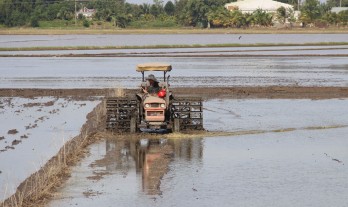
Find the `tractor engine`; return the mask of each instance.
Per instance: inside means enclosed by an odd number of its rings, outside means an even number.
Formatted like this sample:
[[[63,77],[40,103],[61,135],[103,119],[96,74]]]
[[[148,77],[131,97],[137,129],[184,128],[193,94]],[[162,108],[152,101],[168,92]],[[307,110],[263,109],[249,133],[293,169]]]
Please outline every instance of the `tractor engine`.
[[[144,99],[143,104],[145,119],[146,122],[150,122],[153,124],[152,122],[157,122],[157,124],[161,124],[165,121],[166,103],[164,99],[157,97],[153,96],[149,96]]]

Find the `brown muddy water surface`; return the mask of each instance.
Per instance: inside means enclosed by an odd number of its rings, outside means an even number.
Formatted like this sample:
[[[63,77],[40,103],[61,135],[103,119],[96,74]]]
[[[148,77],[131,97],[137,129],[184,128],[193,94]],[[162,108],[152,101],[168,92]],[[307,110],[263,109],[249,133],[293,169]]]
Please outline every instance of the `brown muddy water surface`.
[[[211,133],[195,135],[157,135],[143,134],[135,137],[131,135],[120,138],[116,135],[104,134],[105,139],[90,146],[90,154],[74,168],[70,179],[62,186],[48,206],[181,206],[348,206],[346,197],[348,190],[348,151],[348,138],[347,99],[312,100],[266,99],[214,99],[204,102],[205,127]]]

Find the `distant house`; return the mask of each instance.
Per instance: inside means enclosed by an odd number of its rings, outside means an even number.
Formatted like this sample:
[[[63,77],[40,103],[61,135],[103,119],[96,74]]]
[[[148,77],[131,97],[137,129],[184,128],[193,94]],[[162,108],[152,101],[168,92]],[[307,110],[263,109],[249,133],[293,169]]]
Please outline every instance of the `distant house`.
[[[85,17],[88,18],[92,18],[93,14],[95,14],[96,10],[94,9],[89,9],[85,7],[83,9],[79,10],[76,14],[77,18],[79,15],[80,14],[81,14]]]
[[[331,12],[334,13],[339,13],[339,12],[348,10],[348,7],[332,7]]]
[[[225,8],[231,11],[235,10],[239,10],[243,13],[251,13],[258,9],[262,9],[263,11],[270,12],[276,12],[278,8],[283,7],[287,9],[289,8],[293,10],[294,9],[292,5],[279,2],[271,0],[239,0],[236,2],[229,3],[225,5]]]

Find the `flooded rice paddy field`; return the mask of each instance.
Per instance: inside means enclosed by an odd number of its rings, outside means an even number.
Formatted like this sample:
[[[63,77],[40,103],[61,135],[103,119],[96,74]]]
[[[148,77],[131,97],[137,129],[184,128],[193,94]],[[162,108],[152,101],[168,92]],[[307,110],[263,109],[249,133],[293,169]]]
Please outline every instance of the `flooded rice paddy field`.
[[[25,47],[54,47],[89,46],[137,46],[160,45],[179,45],[208,44],[246,44],[269,43],[273,44],[284,43],[294,44],[328,42],[347,42],[347,34],[241,34],[166,34],[162,35],[151,34],[147,35],[141,34],[130,34],[126,35],[1,35],[0,43],[0,47],[6,48]]]
[[[176,87],[215,86],[268,86],[272,85],[291,86],[342,86],[346,87],[348,83],[347,68],[348,47],[344,45],[330,46],[321,45],[317,46],[288,46],[266,47],[238,47],[216,48],[183,48],[149,49],[90,50],[25,51],[0,51],[0,66],[0,88],[112,88],[116,87],[131,88],[137,88],[140,81],[140,74],[135,72],[135,65],[144,62],[168,62],[172,64],[174,69],[171,73],[171,84]],[[1,36],[0,47],[4,48],[8,47],[55,46],[75,46],[79,45],[88,46],[121,46],[165,44],[173,45],[194,44],[231,43],[242,41],[241,44],[266,43],[281,43],[298,44],[316,42],[347,42],[347,34],[320,34],[316,35],[296,34],[235,35],[231,34],[212,35],[50,35],[31,35]]]
[[[333,57],[329,56],[319,57],[309,57],[305,56],[297,57],[218,57],[191,57],[186,57],[67,57],[14,57],[0,58],[0,73],[2,74],[0,78],[0,88],[116,88],[137,88],[141,80],[141,74],[135,71],[136,64],[146,62],[168,62],[173,65],[173,69],[170,74],[170,84],[176,87],[223,86],[270,86],[274,85],[283,86],[348,86],[348,66],[347,57]],[[163,75],[159,73],[154,73],[158,78]]]
[[[80,129],[86,121],[86,115],[101,101],[97,99],[79,99],[86,93],[108,88],[135,89],[141,81],[140,74],[135,72],[135,65],[144,62],[167,62],[173,65],[170,81],[172,86],[193,94],[196,89],[217,87],[219,94],[212,97],[212,90],[207,90],[204,105],[204,127],[210,132],[173,135],[176,139],[160,134],[154,140],[151,134],[141,134],[138,140],[131,135],[126,139],[121,139],[109,133],[99,142],[90,146],[90,153],[72,171],[72,176],[58,191],[48,206],[230,206],[347,206],[348,182],[347,154],[348,140],[348,96],[341,92],[339,96],[332,95],[324,96],[319,94],[327,89],[343,90],[348,87],[348,46],[283,46],[269,47],[199,48],[61,51],[0,51],[0,88],[6,92],[0,98],[0,196],[0,201],[11,195],[20,183],[54,156],[64,143],[80,133]],[[31,35],[1,36],[0,47],[104,46],[134,46],[168,44],[217,44],[238,43],[242,44],[269,43],[273,44],[282,43],[296,44],[326,42],[347,42],[347,34],[293,35],[242,35],[224,34],[218,35]],[[285,88],[290,93],[299,92],[294,99],[245,99],[246,96],[225,96],[221,93],[235,87],[258,87],[281,87],[271,91],[279,95]],[[309,95],[301,90],[291,90],[298,87],[317,88],[314,95],[318,100],[308,99]],[[69,97],[60,96],[65,90],[60,90],[54,93],[55,89],[72,89],[76,95]],[[54,95],[40,95],[40,89],[45,89]],[[273,98],[272,94],[261,94],[262,98]],[[25,93],[37,95],[25,99]],[[17,94],[24,90],[24,96],[11,94]]]
[[[82,126],[86,121],[86,116],[100,101],[95,99],[85,100],[78,100],[74,98],[42,97],[25,98],[17,97],[0,97],[0,177],[0,201],[5,199],[13,194],[21,183],[33,173],[39,170],[50,158],[54,156],[65,143],[74,137],[80,134],[80,130]]]
[[[156,139],[151,139],[151,135],[141,135],[139,139],[132,139],[131,135],[125,139],[108,138],[90,146],[90,154],[74,168],[70,179],[58,190],[57,194],[48,206],[52,207],[59,206],[185,206],[342,206],[348,205],[346,197],[348,190],[347,140],[348,126],[347,109],[348,99],[313,100],[279,99],[269,100],[261,99],[247,100],[215,99],[204,102],[205,128],[210,131],[225,131],[218,136],[202,136],[195,138],[181,138],[171,139],[158,135]],[[244,132],[232,134],[227,132]]]

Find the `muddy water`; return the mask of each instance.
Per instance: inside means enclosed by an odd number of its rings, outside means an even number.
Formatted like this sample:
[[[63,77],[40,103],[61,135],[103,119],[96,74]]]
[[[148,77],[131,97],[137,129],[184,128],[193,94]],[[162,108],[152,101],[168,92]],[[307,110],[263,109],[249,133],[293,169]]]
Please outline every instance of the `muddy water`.
[[[48,206],[67,206],[71,205],[84,206],[347,206],[348,180],[348,154],[347,150],[348,116],[343,116],[348,111],[343,108],[348,99],[315,101],[307,100],[243,100],[239,103],[226,100],[215,100],[204,104],[211,111],[205,114],[206,128],[212,131],[220,129],[214,117],[220,121],[220,126],[229,126],[226,131],[244,130],[241,126],[248,125],[252,128],[264,130],[246,132],[244,135],[228,135],[216,137],[169,139],[164,138],[153,140],[146,135],[140,140],[107,139],[90,147],[90,155],[75,168],[71,178],[59,191],[56,197]],[[222,105],[228,110],[225,114]],[[236,120],[241,121],[239,128]],[[237,112],[232,113],[233,107]],[[260,107],[251,106],[254,104]]]
[[[98,100],[86,101],[67,98],[46,97],[32,98],[4,97],[0,97],[0,193],[0,202],[13,194],[22,182],[33,173],[37,171],[51,158],[56,155],[60,148],[68,141],[80,133],[80,129],[86,120],[86,116],[99,102]]]
[[[128,35],[1,35],[0,43],[0,47],[40,47],[63,46],[69,47],[70,46],[133,46],[156,45],[171,45],[175,44],[179,45],[188,44],[186,45],[199,44],[222,44],[231,43],[244,44],[267,43],[300,43],[337,42],[347,42],[347,34],[242,34],[244,35],[236,34],[188,34],[146,35],[140,35],[130,34]]]
[[[291,86],[348,86],[348,65],[346,57],[286,57],[191,57],[100,57],[78,58],[42,58],[38,57],[34,58],[0,58],[0,88],[7,88],[111,88],[115,87],[134,88],[138,87],[141,80],[141,74],[135,72],[135,65],[144,62],[167,62],[172,63],[174,70],[170,73],[171,77],[170,81],[172,86],[179,87],[190,86],[194,87],[201,86],[268,86],[272,85]],[[163,74],[156,73],[154,74],[161,77]]]
[[[343,126],[348,126],[348,99],[308,100],[309,99],[295,100],[280,99],[276,100],[268,99],[246,99],[242,100],[238,99],[230,100],[222,100],[216,99],[204,103],[204,127],[209,130],[217,131],[235,131],[268,130],[288,130],[312,128]]]

